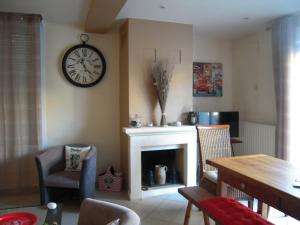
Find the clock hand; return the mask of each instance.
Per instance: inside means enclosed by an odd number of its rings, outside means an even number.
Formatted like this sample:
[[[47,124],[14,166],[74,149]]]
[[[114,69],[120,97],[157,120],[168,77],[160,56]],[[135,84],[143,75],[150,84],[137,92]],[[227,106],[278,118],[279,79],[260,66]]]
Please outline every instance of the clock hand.
[[[91,61],[88,59],[86,60],[84,61],[86,61],[91,65],[92,65]]]
[[[85,64],[84,65],[84,60],[83,58],[80,62],[82,65],[86,73],[87,72],[90,74],[92,74],[87,68]]]
[[[84,70],[90,74],[92,74],[88,69]]]
[[[76,61],[76,64],[81,63],[81,59],[80,59]]]

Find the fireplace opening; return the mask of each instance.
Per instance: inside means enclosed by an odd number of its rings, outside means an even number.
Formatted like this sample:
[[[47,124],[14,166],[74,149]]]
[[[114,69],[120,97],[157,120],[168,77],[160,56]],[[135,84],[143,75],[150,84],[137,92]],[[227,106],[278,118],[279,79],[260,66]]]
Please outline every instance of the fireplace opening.
[[[141,163],[142,171],[142,190],[149,190],[147,189],[177,184],[182,184],[182,180],[183,162],[183,153],[182,149],[170,149],[166,150],[160,150],[146,151],[142,151],[142,159]]]

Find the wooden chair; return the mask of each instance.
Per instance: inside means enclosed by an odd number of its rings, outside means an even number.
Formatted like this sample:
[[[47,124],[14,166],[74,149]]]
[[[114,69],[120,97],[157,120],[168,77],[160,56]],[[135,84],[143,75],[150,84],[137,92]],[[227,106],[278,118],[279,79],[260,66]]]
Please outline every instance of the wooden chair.
[[[193,205],[197,206],[197,202],[211,197],[216,195],[217,183],[217,170],[213,167],[206,164],[206,159],[213,158],[231,156],[233,155],[231,143],[230,142],[229,125],[218,125],[214,126],[197,126],[198,139],[199,149],[200,169],[199,173],[200,177],[200,186],[192,187],[187,187],[181,188],[177,191],[182,195],[188,200],[188,204],[186,210],[184,222],[184,225],[188,225],[191,211]],[[227,195],[236,199],[241,200],[247,200],[249,208],[253,208],[253,198],[238,190],[228,185],[227,191]]]
[[[217,184],[217,169],[207,164],[205,160],[209,159],[223,157],[229,157],[234,155],[230,139],[229,125],[199,126],[196,126],[197,130],[198,136],[200,167],[199,174],[200,186],[206,189],[211,193],[216,194]],[[244,200],[248,201],[248,207],[252,209],[253,207],[253,202],[254,198],[235,188],[228,186],[226,195],[237,200]]]
[[[210,193],[206,190],[198,186],[192,186],[194,187],[189,187],[179,188],[178,191],[180,194],[188,200],[188,204],[186,210],[184,221],[184,225],[188,225],[189,223],[190,215],[192,207],[192,205],[194,205],[200,209],[198,210],[202,210],[198,207],[198,201],[208,199],[214,197],[214,195]]]

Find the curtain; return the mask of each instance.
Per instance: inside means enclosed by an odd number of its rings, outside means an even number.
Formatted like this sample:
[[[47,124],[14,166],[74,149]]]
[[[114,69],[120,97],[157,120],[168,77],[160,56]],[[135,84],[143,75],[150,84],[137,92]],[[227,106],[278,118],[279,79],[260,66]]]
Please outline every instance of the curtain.
[[[295,21],[295,45],[293,50],[294,56],[292,63],[291,69],[290,89],[289,94],[290,98],[289,113],[290,114],[289,118],[289,127],[290,131],[289,140],[290,143],[289,148],[288,160],[295,165],[299,165],[300,161],[299,137],[300,117],[300,107],[299,100],[300,94],[299,90],[300,78],[300,16],[296,16]]]
[[[0,190],[22,190],[35,187],[37,186],[37,175],[34,158],[41,146],[42,131],[41,110],[41,34],[41,16],[37,15],[29,15],[10,13],[0,13]]]
[[[291,124],[292,120],[291,113],[291,104],[296,104],[292,100],[291,89],[294,67],[296,51],[296,28],[297,20],[296,16],[287,16],[274,21],[272,28],[273,62],[275,88],[277,117],[276,140],[276,156],[281,159],[290,160],[291,158]]]

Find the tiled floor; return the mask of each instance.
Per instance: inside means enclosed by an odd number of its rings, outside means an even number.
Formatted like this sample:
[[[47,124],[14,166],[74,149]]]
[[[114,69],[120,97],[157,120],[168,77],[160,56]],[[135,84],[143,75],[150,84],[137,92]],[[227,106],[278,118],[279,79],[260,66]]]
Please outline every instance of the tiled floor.
[[[97,193],[95,198],[126,206],[136,211],[139,215],[141,217],[142,225],[182,225],[183,223],[185,210],[187,202],[180,194],[171,194],[154,197],[136,201],[130,201],[126,199],[126,193]],[[66,203],[63,207],[63,212],[62,225],[75,225],[77,224],[79,208],[79,202],[75,203]],[[281,213],[273,209],[271,209],[269,220],[277,225],[300,225],[300,222],[288,217],[286,217]],[[190,221],[190,225],[203,225],[202,213],[195,208],[193,208]],[[30,207],[25,210],[38,214],[40,218],[44,218],[46,213],[46,209],[42,207]],[[20,208],[18,209],[0,210],[0,215],[11,212],[21,211],[25,209]],[[39,224],[43,224],[41,220]]]
[[[127,206],[137,212],[141,219],[143,225],[182,225],[183,223],[185,210],[187,202],[181,195],[177,194],[162,195],[162,196],[147,198],[142,200],[134,201],[130,201],[122,199],[123,196],[115,197],[101,194],[96,197],[104,200]],[[190,225],[202,225],[202,213],[195,208],[194,207],[191,217],[190,221]]]

